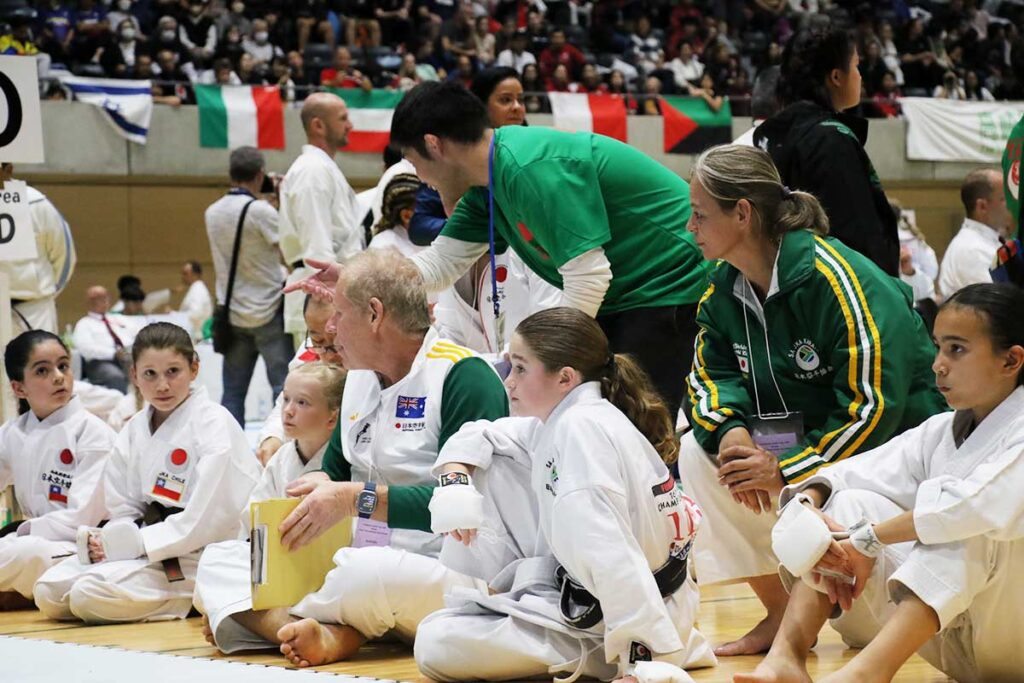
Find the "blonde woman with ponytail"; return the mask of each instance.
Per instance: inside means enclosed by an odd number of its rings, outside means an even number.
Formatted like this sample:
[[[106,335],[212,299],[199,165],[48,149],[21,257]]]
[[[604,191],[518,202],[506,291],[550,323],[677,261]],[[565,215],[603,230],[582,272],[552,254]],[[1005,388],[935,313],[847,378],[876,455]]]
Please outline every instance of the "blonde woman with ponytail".
[[[606,681],[631,676],[640,681],[691,681],[682,669],[713,665],[716,661],[706,640],[694,626],[699,600],[698,589],[688,571],[688,555],[703,513],[675,482],[666,465],[678,456],[670,414],[651,386],[649,379],[630,356],[612,353],[599,324],[578,309],[554,308],[531,315],[519,325],[509,347],[513,368],[506,382],[514,417],[467,424],[444,445],[435,468],[442,480],[430,504],[435,531],[449,533],[441,561],[460,540],[473,552],[486,553],[494,526],[509,528],[521,551],[495,578],[487,577],[493,593],[450,593],[447,608],[428,617],[419,627],[414,651],[421,671],[433,680],[497,680],[565,676],[567,682],[586,675]],[[514,530],[515,524],[535,517],[532,540]],[[508,494],[525,479],[530,496]]]
[[[829,221],[814,195],[785,188],[768,154],[753,147],[719,146],[699,156],[690,179],[693,210],[689,228],[707,259],[720,261],[699,306],[694,366],[688,380],[692,430],[681,442],[680,474],[704,509],[706,527],[695,543],[694,558],[702,585],[748,581],[769,614],[743,638],[717,648],[716,654],[727,656],[764,652],[771,644],[787,602],[771,546],[774,503],[783,486],[809,478],[820,469],[878,445],[946,408],[929,367],[934,348],[918,314],[913,310],[910,289],[882,271],[866,257],[828,236]]]

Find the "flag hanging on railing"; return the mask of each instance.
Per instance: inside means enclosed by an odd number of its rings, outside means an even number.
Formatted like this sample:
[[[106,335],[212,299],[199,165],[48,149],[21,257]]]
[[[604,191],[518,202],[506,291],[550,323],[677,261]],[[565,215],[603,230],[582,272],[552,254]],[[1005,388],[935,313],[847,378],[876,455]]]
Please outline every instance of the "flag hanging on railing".
[[[720,109],[716,112],[700,97],[673,97],[660,97],[659,103],[663,121],[664,137],[664,153],[698,154],[709,147],[720,144],[728,144],[732,139],[732,118],[730,105],[728,99],[723,99]]]
[[[205,147],[234,149],[241,146],[252,146],[261,149],[285,149],[284,110],[279,88],[275,86],[245,86],[195,85],[194,89],[199,111],[199,126],[200,146]]]
[[[349,134],[348,145],[340,149],[345,152],[368,153],[381,153],[389,143],[391,123],[394,110],[405,94],[403,91],[376,90],[369,91],[359,88],[327,88],[327,90],[339,96],[346,102],[349,118],[353,125],[353,129]]]
[[[108,121],[120,135],[136,143],[145,144],[152,114],[153,100],[150,80],[131,80],[88,78],[69,76],[61,77],[62,84],[72,92],[74,99],[92,104],[103,110]]]
[[[624,98],[616,95],[598,93],[594,94],[549,92],[548,96],[551,106],[555,128],[571,131],[582,131],[593,132],[627,142],[627,111]]]

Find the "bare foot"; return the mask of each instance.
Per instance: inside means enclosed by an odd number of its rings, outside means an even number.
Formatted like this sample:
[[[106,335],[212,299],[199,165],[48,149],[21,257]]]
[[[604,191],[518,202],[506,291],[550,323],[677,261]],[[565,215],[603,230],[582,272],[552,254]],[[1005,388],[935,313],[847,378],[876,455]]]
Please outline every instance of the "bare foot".
[[[795,660],[769,656],[759,664],[752,673],[742,673],[734,674],[733,683],[811,683],[812,679],[809,675],[804,664]]]
[[[281,643],[280,650],[293,665],[300,667],[318,666],[343,660],[355,653],[366,639],[354,629],[344,625],[321,624],[313,619],[307,618],[284,625],[277,634]]]
[[[207,616],[203,614],[202,619],[202,632],[206,641],[212,646],[217,647],[209,620]]]
[[[778,630],[781,619],[781,615],[777,618],[769,615],[756,625],[753,629],[740,639],[718,646],[714,651],[717,656],[724,657],[761,654],[768,651]]]
[[[35,609],[35,603],[31,598],[27,598],[16,591],[5,591],[0,593],[0,611],[13,611]]]

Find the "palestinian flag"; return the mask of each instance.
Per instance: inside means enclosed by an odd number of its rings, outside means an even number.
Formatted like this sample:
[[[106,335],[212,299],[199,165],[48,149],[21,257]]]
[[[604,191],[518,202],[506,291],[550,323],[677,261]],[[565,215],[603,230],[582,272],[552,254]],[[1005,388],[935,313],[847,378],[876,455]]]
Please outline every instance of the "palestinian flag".
[[[679,154],[698,154],[709,147],[720,144],[726,144],[732,141],[732,119],[729,101],[724,99],[721,109],[715,113],[703,99],[695,97],[661,97],[659,102],[663,120],[664,134],[664,152]]]
[[[1024,214],[1021,210],[1020,196],[1021,192],[1021,165],[1024,154],[1024,118],[1023,116],[1010,133],[1002,158],[1003,184],[1008,210],[1018,224],[1018,239],[1024,238]]]
[[[239,86],[195,85],[194,89],[199,110],[200,147],[205,147],[234,149],[246,145],[264,149],[285,149],[284,112],[278,86]]]
[[[349,144],[341,149],[347,152],[382,153],[389,141],[393,111],[405,94],[400,91],[376,90],[369,91],[359,88],[326,88],[346,101],[349,117],[354,129],[349,133]]]
[[[548,98],[551,105],[555,128],[570,131],[584,131],[596,133],[617,139],[623,142],[627,142],[627,112],[624,100],[621,96],[601,93],[588,94],[584,93],[569,93],[549,92]]]

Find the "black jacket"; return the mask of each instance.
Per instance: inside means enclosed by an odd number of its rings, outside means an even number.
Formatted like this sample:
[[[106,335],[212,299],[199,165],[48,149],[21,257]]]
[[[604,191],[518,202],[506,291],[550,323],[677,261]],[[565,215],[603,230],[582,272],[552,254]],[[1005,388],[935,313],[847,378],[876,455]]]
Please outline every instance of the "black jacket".
[[[785,184],[792,189],[813,193],[822,203],[830,222],[830,235],[869,258],[888,274],[898,275],[899,245],[896,217],[889,204],[873,166],[864,149],[868,128],[866,120],[856,116],[834,113],[807,100],[791,105],[757,127],[754,134],[754,144],[770,154]]]

